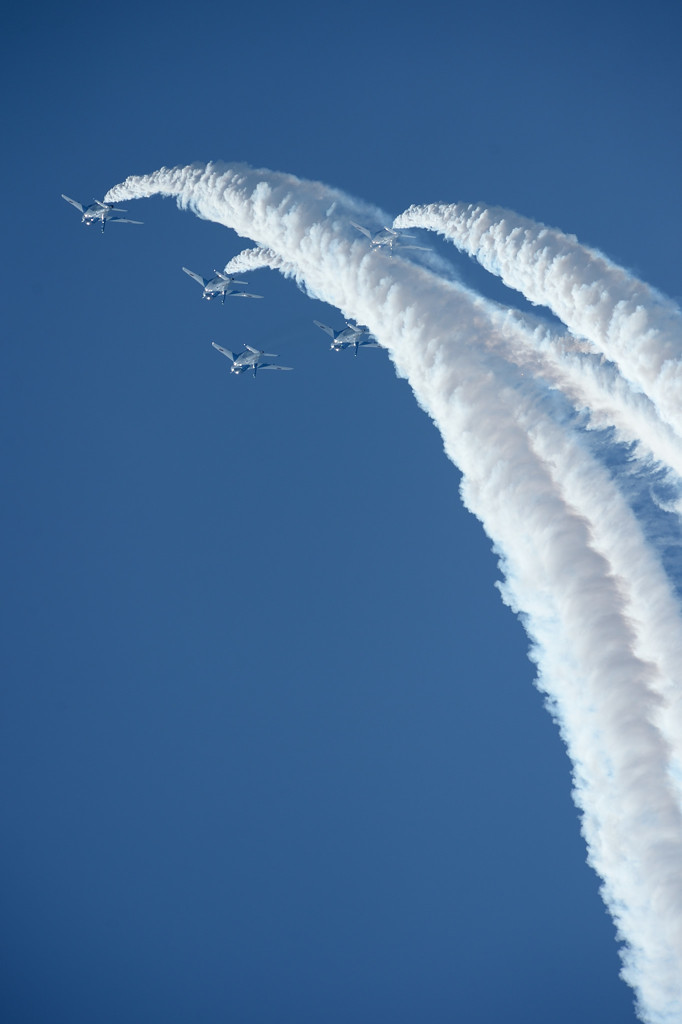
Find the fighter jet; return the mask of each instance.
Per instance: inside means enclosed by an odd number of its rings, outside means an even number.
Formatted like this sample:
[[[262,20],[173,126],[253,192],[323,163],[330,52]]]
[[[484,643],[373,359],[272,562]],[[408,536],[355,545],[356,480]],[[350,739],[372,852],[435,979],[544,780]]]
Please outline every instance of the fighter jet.
[[[368,238],[372,249],[387,248],[391,257],[395,248],[427,251],[427,247],[411,245],[404,245],[401,240],[415,238],[416,236],[397,231],[389,227],[385,227],[373,234],[365,227],[355,222],[351,221],[352,226]]]
[[[354,348],[354,353],[357,357],[359,347],[380,347],[369,332],[367,327],[357,325],[347,321],[344,329],[335,331],[332,327],[314,319],[315,324],[331,337],[332,341],[330,348],[334,351],[339,352],[347,348]]]
[[[127,211],[116,207],[110,203],[94,200],[92,204],[85,206],[79,202],[63,194],[62,198],[79,210],[82,214],[82,224],[91,225],[98,221],[101,223],[101,231],[104,232],[107,221],[131,223],[134,224],[142,224],[143,222],[118,216],[116,214],[128,212]]]
[[[209,300],[221,295],[223,304],[226,296],[260,298],[264,296],[252,294],[236,289],[232,285],[242,285],[247,283],[228,276],[218,270],[214,270],[215,277],[206,279],[183,266],[183,271],[204,287],[202,298]]]
[[[278,354],[267,353],[247,345],[243,352],[235,354],[212,341],[212,346],[231,361],[231,373],[240,374],[252,368],[254,377],[256,377],[258,370],[268,369],[275,370],[291,370],[294,368],[262,361],[263,356],[276,358]]]

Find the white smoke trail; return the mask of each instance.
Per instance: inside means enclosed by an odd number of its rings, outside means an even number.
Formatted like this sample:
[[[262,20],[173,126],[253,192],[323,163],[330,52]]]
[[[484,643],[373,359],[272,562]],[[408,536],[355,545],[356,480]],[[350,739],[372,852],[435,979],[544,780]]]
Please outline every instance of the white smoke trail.
[[[682,716],[679,703],[680,607],[656,550],[614,476],[595,459],[568,406],[514,355],[532,348],[531,333],[520,318],[504,318],[497,307],[427,269],[375,251],[350,227],[350,220],[381,226],[386,215],[319,184],[248,167],[211,164],[166,170],[128,180],[107,193],[108,202],[157,194],[176,195],[179,205],[236,230],[273,254],[242,256],[276,265],[315,295],[368,326],[389,353],[442,434],[446,451],[463,472],[462,495],[495,543],[506,575],[504,597],[522,616],[534,644],[533,655],[575,767],[575,798],[582,811],[590,861],[603,879],[603,894],[626,946],[623,974],[636,991],[640,1015],[649,1024],[672,1024],[682,1017],[682,814],[671,774],[682,759]],[[584,394],[609,390],[594,383],[552,343],[546,362],[555,376],[569,377]],[[648,397],[655,402],[662,376],[670,389],[675,374],[666,369],[653,375]],[[651,363],[664,363],[653,329],[647,341]],[[657,296],[643,316],[653,321],[661,301]],[[675,458],[674,437],[664,434]],[[599,415],[609,416],[606,401]]]
[[[251,248],[247,248],[230,259],[224,268],[223,273],[230,275],[245,273],[257,269],[265,268],[282,271],[286,276],[294,276],[296,267],[292,264],[286,264],[285,260],[271,249],[257,246]]]
[[[532,302],[547,306],[577,335],[585,337],[619,367],[627,380],[637,385],[655,402],[660,414],[682,437],[682,413],[679,400],[682,389],[682,311],[672,302],[595,251],[579,244],[576,238],[501,209],[469,204],[412,206],[395,220],[395,227],[425,227],[441,233]]]
[[[395,227],[420,227],[438,231],[499,275],[533,301],[543,300],[570,325],[580,324],[596,348],[601,340],[599,326],[590,320],[590,310],[583,308],[587,300],[575,279],[558,281],[582,260],[581,270],[588,264],[592,275],[607,265],[609,272],[601,294],[603,323],[606,307],[616,305],[616,297],[606,294],[606,285],[631,293],[631,302],[649,297],[653,309],[644,311],[649,323],[657,323],[656,334],[645,337],[643,347],[655,348],[654,340],[668,330],[664,341],[668,355],[666,373],[668,380],[679,374],[682,392],[682,363],[669,357],[676,347],[682,351],[682,318],[674,305],[600,256],[581,247],[575,239],[567,239],[569,262],[560,247],[565,235],[507,212],[501,221],[496,210],[484,216],[481,207],[435,204],[424,207],[413,207],[395,219]],[[669,509],[680,513],[679,491],[682,474],[682,443],[672,428],[661,420],[656,406],[644,394],[632,388],[613,365],[585,352],[576,353],[566,339],[516,313],[508,312],[505,335],[513,358],[522,366],[531,366],[563,391],[577,407],[586,402],[593,426],[614,426],[618,438],[633,445],[673,471],[679,499]],[[667,598],[650,605],[651,594],[668,592],[639,574],[636,588],[630,588],[630,606],[638,605],[639,650],[645,658],[666,662],[665,683],[660,692],[671,710],[659,724],[675,751],[680,751],[682,711],[678,684],[682,650],[678,626],[679,602]],[[622,307],[609,323],[610,333],[623,332],[628,310]],[[578,290],[578,311],[573,311],[564,293],[572,294]],[[682,776],[679,752],[671,769],[679,780]],[[622,542],[635,535],[631,527],[618,530]],[[593,532],[606,516],[606,508],[593,519]],[[649,368],[655,361],[647,351],[639,357]],[[549,235],[552,240],[551,258],[541,244]],[[628,578],[622,563],[616,571],[622,579]],[[619,563],[615,550],[609,557],[614,568]],[[669,325],[679,322],[677,334]],[[551,262],[551,273],[547,272],[546,259]],[[524,224],[521,241],[518,223]],[[585,491],[580,507],[590,495]]]
[[[577,339],[550,330],[548,326],[516,311],[506,310],[504,316],[509,328],[501,327],[508,342],[508,357],[521,367],[544,378],[548,384],[561,390],[576,410],[584,413],[592,427],[597,429],[614,428],[616,440],[636,447],[638,457],[651,459],[672,471],[671,484],[682,495],[682,446],[673,429],[661,419],[653,402],[640,391],[632,388],[612,363],[605,363],[603,357],[585,349]],[[682,513],[682,500],[677,511]]]
[[[510,349],[510,354],[518,364],[542,373],[548,381],[555,383],[571,400],[576,408],[584,409],[595,428],[613,426],[620,440],[636,445],[655,460],[672,469],[682,482],[682,450],[672,429],[660,420],[654,406],[643,394],[632,391],[613,366],[604,366],[602,360],[586,351],[579,351],[575,341],[551,333],[545,325],[533,324],[527,316],[522,330],[503,331],[508,337],[521,340],[521,345]],[[296,267],[269,248],[256,246],[242,251],[232,258],[223,269],[225,274],[240,274],[262,268],[278,270],[288,277],[296,277]],[[506,317],[514,317],[512,311],[506,311]]]

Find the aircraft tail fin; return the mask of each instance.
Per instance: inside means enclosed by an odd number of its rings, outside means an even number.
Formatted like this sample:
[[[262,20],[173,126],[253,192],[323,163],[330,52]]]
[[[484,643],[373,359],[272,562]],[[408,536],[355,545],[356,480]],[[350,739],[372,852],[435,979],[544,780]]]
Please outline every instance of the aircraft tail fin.
[[[253,347],[247,344],[245,347],[250,352],[261,357],[268,357],[277,358],[278,354],[272,353],[268,353]]]
[[[214,269],[214,274],[222,280],[230,284],[247,285],[249,282],[238,280],[217,269]]]

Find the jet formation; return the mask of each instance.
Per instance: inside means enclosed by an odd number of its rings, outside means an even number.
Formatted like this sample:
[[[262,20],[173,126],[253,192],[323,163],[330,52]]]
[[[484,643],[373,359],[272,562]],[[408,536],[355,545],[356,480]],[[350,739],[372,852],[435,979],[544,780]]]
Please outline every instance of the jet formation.
[[[349,320],[338,330],[315,319],[313,323],[331,338],[331,350],[338,352],[352,348],[356,357],[361,347],[379,348],[379,344],[367,327]],[[230,373],[240,374],[251,370],[255,378],[259,370],[291,370],[291,367],[268,361],[279,357],[248,345],[236,353],[212,341],[211,345],[231,362]],[[240,287],[248,284],[215,269],[214,276],[207,279],[186,267],[182,267],[182,271],[202,286],[202,298],[209,301],[219,296],[224,306],[226,297],[259,298],[263,296],[245,291]],[[81,221],[88,226],[100,222],[102,234],[108,222],[139,224],[143,222],[119,216],[127,211],[112,204],[97,199],[87,206],[63,194],[62,198],[82,213]],[[383,250],[392,258],[395,249],[425,250],[425,247],[404,243],[416,236],[385,227],[375,233],[351,220],[351,225],[368,239],[371,251]]]

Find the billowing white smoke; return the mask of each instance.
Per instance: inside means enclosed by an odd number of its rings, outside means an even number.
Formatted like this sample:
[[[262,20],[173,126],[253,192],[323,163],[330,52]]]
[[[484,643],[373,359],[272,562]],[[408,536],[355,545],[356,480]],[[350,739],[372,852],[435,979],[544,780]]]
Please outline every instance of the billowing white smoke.
[[[507,321],[519,324],[521,330],[505,331],[509,343],[508,358],[537,377],[542,377],[549,385],[561,390],[575,408],[587,417],[587,424],[594,428],[612,428],[618,441],[635,446],[641,458],[648,458],[673,471],[670,481],[675,490],[682,491],[682,448],[679,438],[671,426],[662,420],[654,403],[637,387],[633,388],[612,363],[604,361],[604,353],[594,351],[572,335],[559,335],[544,322],[508,310],[505,315]]]
[[[682,311],[672,302],[607,259],[603,255],[579,244],[576,238],[534,222],[506,210],[470,204],[435,204],[411,207],[396,219],[395,227],[424,227],[441,233],[532,302],[547,306],[577,335],[588,339],[598,351],[618,365],[626,379],[636,384],[655,402],[660,414],[682,438],[682,411],[679,400],[682,389]]]
[[[664,568],[652,530],[617,470],[596,457],[595,432],[585,431],[574,409],[586,406],[594,427],[614,426],[622,438],[637,442],[627,472],[639,452],[643,475],[650,469],[650,452],[678,483],[682,462],[679,429],[680,371],[675,306],[569,239],[562,263],[562,236],[553,233],[555,268],[543,275],[543,289],[522,285],[532,301],[548,302],[572,331],[591,342],[589,347],[491,303],[406,257],[373,250],[349,223],[353,219],[375,230],[387,222],[384,214],[320,184],[244,166],[210,164],[162,171],[129,179],[106,194],[109,202],[160,194],[177,196],[178,205],[233,229],[257,244],[227,264],[228,273],[268,265],[297,280],[307,291],[370,327],[441,432],[447,453],[463,472],[462,496],[494,542],[505,574],[504,597],[521,615],[531,639],[541,687],[547,694],[574,763],[575,799],[580,808],[590,861],[603,880],[603,894],[625,944],[623,974],[636,991],[640,1016],[651,1024],[682,1021],[682,818],[676,779],[682,778],[682,708],[679,695],[682,658],[682,618],[676,592]],[[443,229],[441,216],[413,209],[395,223]],[[470,237],[461,225],[455,240],[470,252],[482,252],[482,232]],[[561,280],[560,267],[572,275],[582,259],[589,268],[578,281]],[[593,351],[603,352],[623,370],[601,365]],[[632,391],[629,381],[640,384],[647,398]],[[551,302],[544,287],[552,280]]]
[[[280,270],[289,276],[293,276],[296,268],[292,265],[287,265],[284,259],[272,250],[264,247],[258,247],[247,248],[229,260],[225,266],[223,272],[228,275],[243,273],[258,269],[264,268]]]

